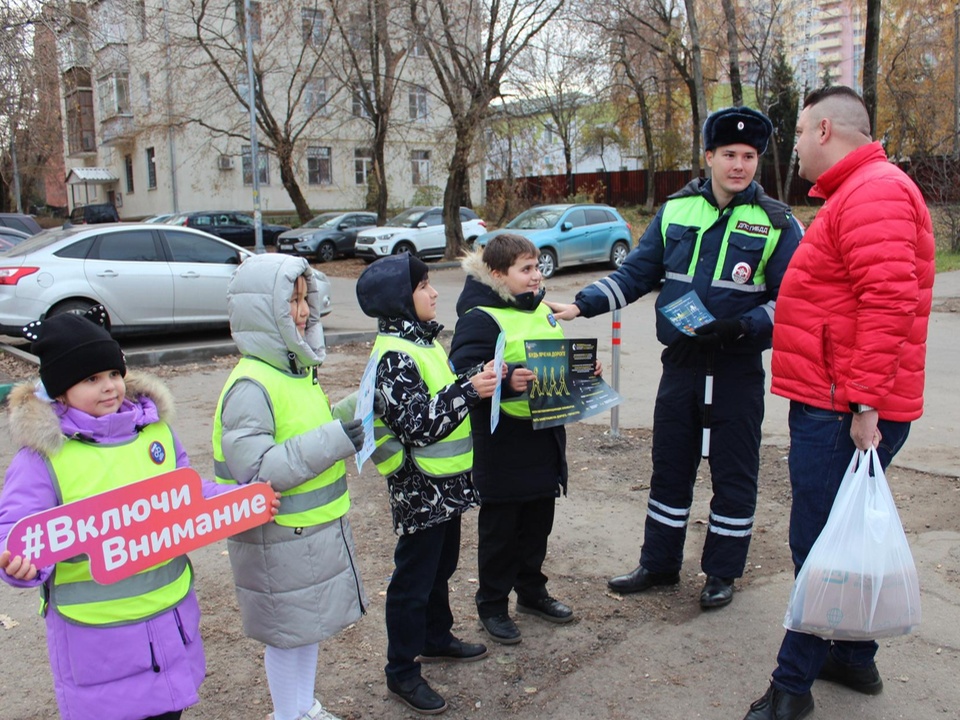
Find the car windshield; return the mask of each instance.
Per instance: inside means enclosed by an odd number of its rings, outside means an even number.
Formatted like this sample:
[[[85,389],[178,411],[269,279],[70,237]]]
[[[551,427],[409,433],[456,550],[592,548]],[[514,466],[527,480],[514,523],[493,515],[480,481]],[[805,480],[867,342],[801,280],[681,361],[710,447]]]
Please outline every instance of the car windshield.
[[[516,229],[544,229],[552,227],[557,223],[563,213],[564,208],[543,207],[530,209],[522,213],[516,218],[507,224],[505,228]]]
[[[410,228],[415,227],[428,210],[427,208],[410,208],[396,216],[387,222],[387,225],[393,227],[406,227]]]
[[[335,227],[343,216],[341,213],[325,213],[315,217],[303,225],[301,226],[305,228]]]

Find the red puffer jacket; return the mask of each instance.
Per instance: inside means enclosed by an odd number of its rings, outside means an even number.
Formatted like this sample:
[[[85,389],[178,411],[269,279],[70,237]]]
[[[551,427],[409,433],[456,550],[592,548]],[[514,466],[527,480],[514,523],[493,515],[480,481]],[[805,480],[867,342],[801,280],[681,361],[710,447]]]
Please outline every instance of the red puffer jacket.
[[[821,175],[809,195],[827,199],[792,258],[781,286],[775,314],[772,367],[772,392],[816,407],[848,412],[848,402],[864,403],[877,408],[883,420],[913,421],[922,415],[926,340],[935,270],[932,221],[918,187],[900,170],[888,162],[880,142],[875,142],[858,148]]]

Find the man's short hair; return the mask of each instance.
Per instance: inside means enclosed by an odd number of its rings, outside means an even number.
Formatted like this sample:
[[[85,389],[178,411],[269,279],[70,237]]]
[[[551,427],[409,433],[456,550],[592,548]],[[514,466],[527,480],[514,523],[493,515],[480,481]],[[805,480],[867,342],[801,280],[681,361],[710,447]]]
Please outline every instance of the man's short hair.
[[[804,101],[803,108],[806,109],[824,103],[823,112],[818,114],[830,117],[838,128],[845,129],[870,138],[871,134],[869,113],[861,96],[854,90],[848,86],[838,85],[820,88],[808,94]]]
[[[492,238],[487,242],[483,251],[482,260],[490,270],[506,273],[518,258],[525,257],[537,258],[539,253],[535,245],[528,238],[515,234],[505,233]]]

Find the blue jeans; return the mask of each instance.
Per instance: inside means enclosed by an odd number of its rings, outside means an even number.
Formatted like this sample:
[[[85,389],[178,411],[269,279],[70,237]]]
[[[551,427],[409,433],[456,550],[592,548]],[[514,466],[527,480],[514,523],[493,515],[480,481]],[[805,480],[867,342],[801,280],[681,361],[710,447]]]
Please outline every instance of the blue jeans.
[[[855,450],[850,434],[852,414],[825,410],[791,400],[789,415],[790,441],[789,468],[793,499],[791,511],[789,537],[796,575],[825,524],[846,470]],[[873,641],[831,641],[809,634],[787,631],[778,654],[778,666],[772,676],[774,686],[787,693],[799,695],[809,691],[829,652],[842,664],[854,667],[867,667],[873,664],[878,645]],[[886,468],[906,440],[910,427],[910,422],[893,422],[881,420],[877,423],[883,439],[877,449],[882,467]]]

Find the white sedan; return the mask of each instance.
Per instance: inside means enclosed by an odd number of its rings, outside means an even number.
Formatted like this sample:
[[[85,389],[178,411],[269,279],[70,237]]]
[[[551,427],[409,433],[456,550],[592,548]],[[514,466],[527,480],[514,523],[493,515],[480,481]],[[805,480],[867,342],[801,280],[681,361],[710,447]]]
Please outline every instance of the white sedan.
[[[82,312],[99,302],[107,308],[110,331],[116,335],[168,331],[193,330],[227,326],[226,288],[238,265],[252,253],[224,240],[190,228],[141,223],[76,226],[42,232],[0,255],[0,334],[20,337],[22,327],[32,321],[63,312]],[[330,310],[329,284],[319,272],[324,313]]]

